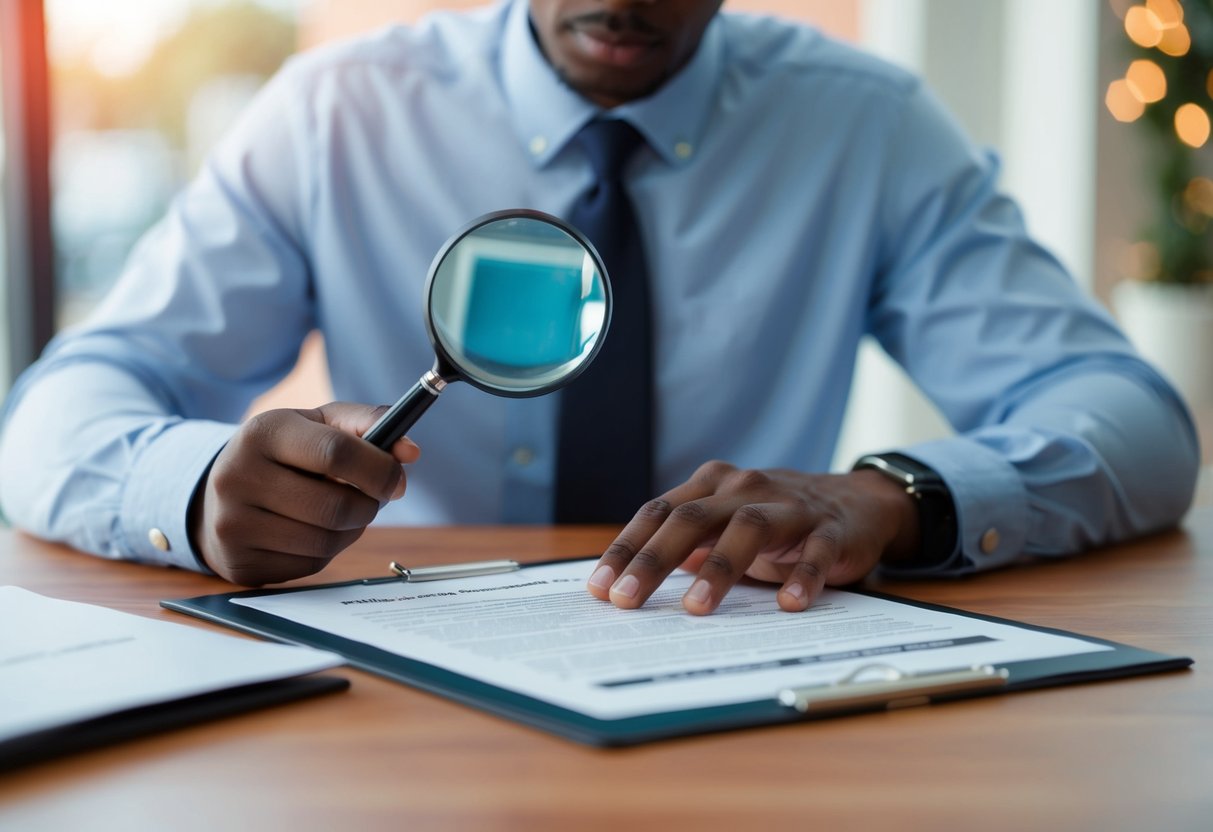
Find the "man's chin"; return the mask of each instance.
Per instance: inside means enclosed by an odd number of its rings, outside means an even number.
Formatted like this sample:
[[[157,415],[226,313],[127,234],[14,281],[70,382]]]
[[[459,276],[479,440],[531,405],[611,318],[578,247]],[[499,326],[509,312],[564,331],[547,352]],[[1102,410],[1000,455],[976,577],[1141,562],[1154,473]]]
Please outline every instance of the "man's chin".
[[[618,72],[593,71],[589,72],[582,70],[570,71],[566,68],[557,68],[557,72],[563,83],[583,97],[601,106],[612,107],[631,101],[646,97],[661,85],[662,79],[654,80],[646,79],[631,81]]]

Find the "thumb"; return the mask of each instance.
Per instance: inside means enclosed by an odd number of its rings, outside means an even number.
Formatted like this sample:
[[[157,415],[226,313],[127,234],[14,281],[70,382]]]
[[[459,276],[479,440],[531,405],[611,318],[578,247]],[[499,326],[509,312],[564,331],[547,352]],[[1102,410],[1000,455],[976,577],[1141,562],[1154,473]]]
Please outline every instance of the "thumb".
[[[387,410],[388,406],[377,406],[347,402],[332,402],[321,406],[312,411],[317,421],[360,437],[366,433]],[[420,448],[409,437],[401,437],[392,445],[391,452],[399,463],[414,463],[420,457]]]

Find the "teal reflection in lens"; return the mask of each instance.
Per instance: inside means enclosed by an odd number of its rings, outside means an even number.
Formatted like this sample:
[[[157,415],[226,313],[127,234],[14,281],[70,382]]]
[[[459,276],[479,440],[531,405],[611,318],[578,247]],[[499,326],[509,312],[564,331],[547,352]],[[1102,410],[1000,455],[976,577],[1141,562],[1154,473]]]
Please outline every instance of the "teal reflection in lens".
[[[474,265],[464,345],[465,354],[478,364],[493,365],[506,372],[510,368],[530,370],[562,364],[579,355],[582,345],[580,335],[581,278],[580,269],[567,266],[526,263],[484,257]]]

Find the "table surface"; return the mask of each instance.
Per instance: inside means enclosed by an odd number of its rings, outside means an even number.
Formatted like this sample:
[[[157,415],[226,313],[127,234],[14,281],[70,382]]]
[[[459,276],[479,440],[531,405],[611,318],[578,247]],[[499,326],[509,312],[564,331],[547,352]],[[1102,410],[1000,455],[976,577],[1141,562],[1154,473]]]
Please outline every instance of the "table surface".
[[[1196,659],[1192,670],[800,724],[693,737],[615,751],[590,748],[350,668],[336,671],[353,681],[350,691],[135,740],[0,776],[0,829],[536,829],[738,828],[903,829],[1213,829],[1213,512],[1208,504],[1192,509],[1180,530],[1062,561],[1043,562],[961,580],[869,583],[876,588],[913,598],[1110,639]],[[209,625],[158,608],[158,600],[231,590],[219,579],[179,571],[101,560],[0,530],[0,583],[200,627]],[[592,554],[611,539],[609,528],[483,528],[373,529],[313,582],[379,574],[392,558],[418,563],[511,556],[526,560]]]

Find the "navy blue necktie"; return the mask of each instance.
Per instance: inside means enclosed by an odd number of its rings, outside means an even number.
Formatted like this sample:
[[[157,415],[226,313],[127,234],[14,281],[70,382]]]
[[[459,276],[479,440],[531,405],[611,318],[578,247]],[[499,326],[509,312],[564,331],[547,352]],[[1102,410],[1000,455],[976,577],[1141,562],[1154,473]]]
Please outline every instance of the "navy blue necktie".
[[[562,523],[622,523],[630,519],[644,502],[652,498],[652,330],[646,262],[634,211],[621,181],[624,165],[645,140],[630,124],[617,120],[595,120],[586,125],[577,137],[595,172],[596,182],[574,205],[568,221],[590,239],[604,261],[613,292],[613,312],[606,340],[591,366],[561,393],[556,480],[555,521]]]

